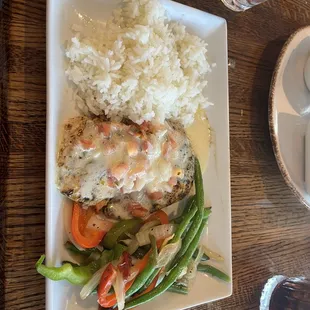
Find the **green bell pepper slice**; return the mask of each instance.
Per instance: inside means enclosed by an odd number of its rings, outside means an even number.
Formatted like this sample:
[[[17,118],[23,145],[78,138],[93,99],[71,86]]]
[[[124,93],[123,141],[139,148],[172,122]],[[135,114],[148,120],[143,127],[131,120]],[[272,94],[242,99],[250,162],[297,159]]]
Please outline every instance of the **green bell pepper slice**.
[[[133,234],[137,232],[142,222],[142,220],[137,218],[133,219],[125,220],[122,220],[114,225],[108,232],[105,236],[102,244],[105,248],[112,249],[116,245],[119,240],[125,236],[125,233],[129,233]]]
[[[104,251],[99,259],[92,262],[85,266],[76,266],[68,262],[59,267],[48,267],[43,264],[46,255],[42,255],[35,265],[37,272],[45,277],[55,281],[66,280],[72,284],[77,285],[83,285],[88,282],[94,273],[109,262],[113,260],[114,256],[114,251]]]

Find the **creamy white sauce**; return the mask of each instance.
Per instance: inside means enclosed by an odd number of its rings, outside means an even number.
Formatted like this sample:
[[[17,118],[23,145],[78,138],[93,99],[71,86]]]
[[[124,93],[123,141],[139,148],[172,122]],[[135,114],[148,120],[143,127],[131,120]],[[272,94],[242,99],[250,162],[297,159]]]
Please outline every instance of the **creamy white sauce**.
[[[211,134],[210,125],[208,120],[203,111],[198,111],[195,117],[195,120],[192,125],[186,128],[186,133],[191,143],[192,148],[200,163],[201,168],[203,173],[206,170],[209,156],[210,145],[211,139]]]

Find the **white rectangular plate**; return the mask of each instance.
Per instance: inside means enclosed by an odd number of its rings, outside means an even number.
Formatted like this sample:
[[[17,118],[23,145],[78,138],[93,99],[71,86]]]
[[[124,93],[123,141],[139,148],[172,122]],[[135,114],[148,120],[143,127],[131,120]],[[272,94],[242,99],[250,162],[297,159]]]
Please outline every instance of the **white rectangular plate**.
[[[172,20],[179,21],[187,26],[188,31],[199,36],[209,44],[209,57],[210,63],[216,63],[212,73],[208,78],[209,82],[206,92],[207,98],[215,105],[208,110],[208,116],[212,130],[212,140],[208,166],[207,170],[204,174],[205,198],[212,203],[213,211],[209,221],[208,232],[202,242],[225,257],[225,262],[219,266],[231,275],[232,271],[231,246],[231,216],[230,193],[229,136],[227,51],[227,31],[225,19],[170,1],[162,1],[168,13]],[[48,28],[47,65],[48,93],[47,158],[46,199],[46,250],[48,266],[58,264],[65,258],[64,246],[65,238],[63,224],[62,208],[64,199],[57,190],[55,184],[56,158],[58,139],[62,123],[68,118],[76,115],[74,107],[70,104],[67,81],[65,75],[65,63],[64,50],[65,42],[72,36],[71,25],[78,22],[79,14],[86,15],[95,20],[102,20],[109,16],[114,8],[119,4],[120,0],[49,0],[47,15]],[[167,293],[139,309],[181,309],[223,298],[232,294],[232,284],[220,281],[202,274],[198,274],[189,295],[185,296]],[[80,288],[72,286],[64,281],[54,282],[47,280],[46,289],[46,309],[51,310],[74,309],[98,309],[95,296],[85,301],[80,300],[79,295]]]

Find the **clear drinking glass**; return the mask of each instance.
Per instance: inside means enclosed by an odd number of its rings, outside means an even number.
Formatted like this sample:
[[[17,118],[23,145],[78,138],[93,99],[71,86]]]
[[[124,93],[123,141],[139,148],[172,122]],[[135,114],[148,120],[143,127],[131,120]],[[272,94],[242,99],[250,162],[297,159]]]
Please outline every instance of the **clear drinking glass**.
[[[240,12],[240,11],[244,11],[254,6],[264,2],[268,0],[222,0],[222,1],[226,6],[232,10]]]

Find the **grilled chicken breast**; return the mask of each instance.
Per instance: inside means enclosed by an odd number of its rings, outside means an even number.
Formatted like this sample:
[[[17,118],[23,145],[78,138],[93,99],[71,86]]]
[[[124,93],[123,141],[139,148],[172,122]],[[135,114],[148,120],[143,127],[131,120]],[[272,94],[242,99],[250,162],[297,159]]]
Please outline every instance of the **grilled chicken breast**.
[[[84,117],[76,117],[69,120],[64,126],[63,137],[61,141],[57,160],[58,166],[58,187],[61,192],[72,200],[88,205],[105,205],[109,202],[115,205],[119,202],[138,202],[150,211],[155,208],[163,208],[185,197],[192,187],[194,174],[194,156],[188,139],[181,125],[173,122],[168,122],[164,125],[145,123],[140,126],[129,122],[116,123],[105,121],[99,118],[91,119]],[[119,214],[115,217],[126,217]]]

